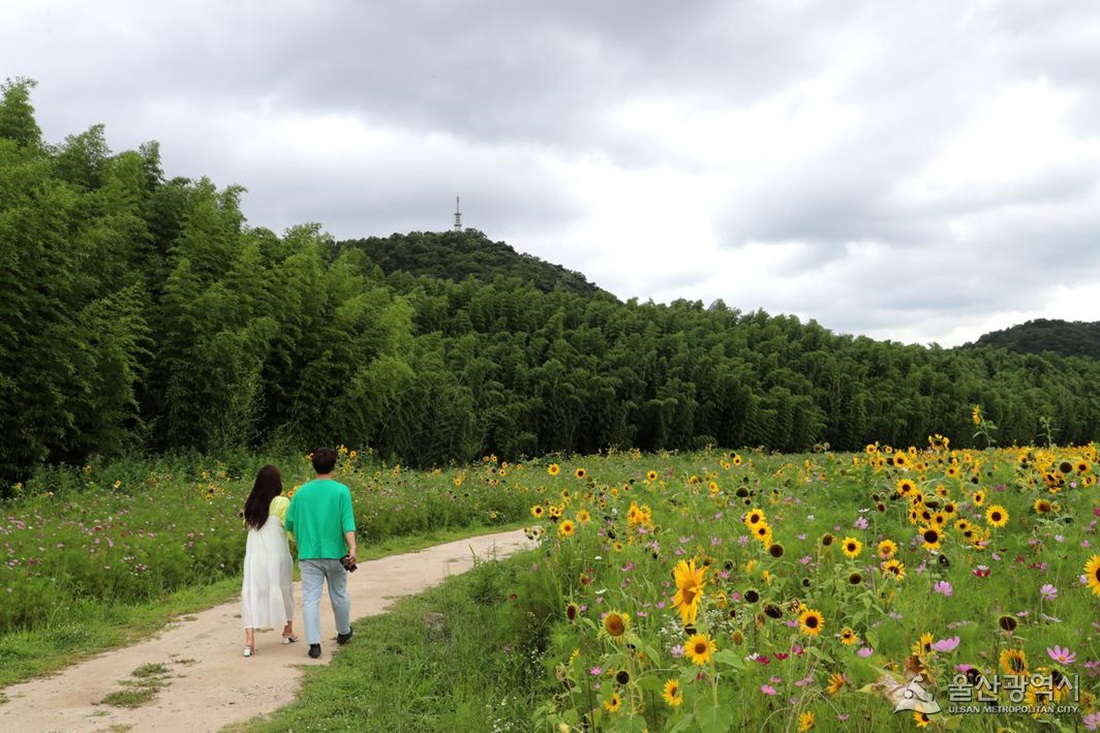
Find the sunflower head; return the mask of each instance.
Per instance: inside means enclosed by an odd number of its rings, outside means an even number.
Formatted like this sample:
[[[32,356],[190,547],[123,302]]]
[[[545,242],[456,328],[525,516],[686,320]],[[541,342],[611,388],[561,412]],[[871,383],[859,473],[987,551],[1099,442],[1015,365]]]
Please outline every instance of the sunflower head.
[[[1095,595],[1100,596],[1100,554],[1092,556],[1085,564],[1085,575],[1087,586]]]
[[[1006,525],[1009,519],[1009,515],[1006,509],[1000,505],[991,505],[986,511],[986,520],[991,526],[1000,528]]]
[[[685,645],[685,653],[688,658],[697,665],[702,665],[709,662],[715,650],[715,643],[705,634],[693,634]]]
[[[824,620],[822,614],[818,611],[814,609],[807,609],[799,616],[799,623],[800,629],[804,634],[812,636],[818,636],[821,632],[824,625]]]
[[[999,659],[1000,666],[1006,675],[1020,675],[1028,673],[1028,668],[1026,654],[1022,649],[1006,649],[1001,652]]]
[[[682,690],[679,679],[674,678],[666,681],[663,690],[663,697],[666,703],[671,707],[679,707],[683,701]]]
[[[630,625],[630,618],[628,614],[623,613],[616,611],[610,611],[604,616],[603,623],[603,631],[607,636],[618,640],[624,636]]]

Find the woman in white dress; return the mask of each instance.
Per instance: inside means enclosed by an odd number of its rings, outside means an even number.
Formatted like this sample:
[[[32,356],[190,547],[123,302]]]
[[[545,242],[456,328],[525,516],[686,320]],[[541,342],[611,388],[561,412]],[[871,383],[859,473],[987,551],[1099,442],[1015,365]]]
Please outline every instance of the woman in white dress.
[[[244,521],[248,528],[242,586],[242,619],[245,631],[246,642],[243,653],[245,657],[251,657],[255,652],[254,630],[258,628],[272,628],[283,624],[282,639],[284,644],[299,641],[293,630],[294,605],[292,581],[293,562],[284,525],[289,499],[281,495],[282,489],[281,475],[278,468],[271,464],[260,469],[243,511]]]

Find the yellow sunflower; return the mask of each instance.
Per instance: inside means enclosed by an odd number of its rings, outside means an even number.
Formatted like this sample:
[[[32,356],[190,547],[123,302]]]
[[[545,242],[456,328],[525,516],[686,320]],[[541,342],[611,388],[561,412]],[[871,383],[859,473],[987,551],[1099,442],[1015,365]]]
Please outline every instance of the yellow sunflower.
[[[543,505],[535,505],[531,507],[530,512],[534,518],[539,519],[543,517],[545,511]]]
[[[1006,509],[1000,505],[991,505],[986,511],[985,516],[988,523],[992,526],[1000,528],[1006,525],[1009,519],[1009,515]]]
[[[981,491],[977,491],[972,494],[971,498],[974,505],[979,507],[983,505],[985,500],[985,494]]]
[[[687,561],[681,560],[674,570],[674,577],[677,590],[673,600],[674,605],[679,609],[684,624],[694,623],[703,593],[705,566],[697,568],[694,559]]]
[[[918,657],[922,657],[928,654],[933,650],[931,648],[934,641],[934,637],[933,634],[927,632],[922,634],[912,648],[912,653]]]
[[[613,692],[610,699],[603,701],[603,707],[610,713],[616,713],[621,709],[622,701],[621,697],[617,692]]]
[[[877,549],[878,555],[882,560],[888,560],[894,557],[897,551],[897,544],[891,540],[887,539],[880,542]]]
[[[856,633],[850,628],[846,627],[840,634],[840,639],[843,644],[848,645],[859,643],[860,639]]]
[[[830,675],[829,681],[826,688],[826,692],[830,695],[836,695],[847,683],[847,678],[841,673],[835,672]]]
[[[663,689],[663,696],[666,703],[671,707],[679,707],[683,701],[683,695],[679,680],[675,678],[667,680]]]
[[[766,515],[761,509],[753,509],[746,513],[743,520],[746,527],[751,530],[755,529],[760,524],[766,524]]]
[[[1006,675],[1026,675],[1028,672],[1027,660],[1025,652],[1021,649],[1004,649],[999,656],[999,665]]]
[[[814,609],[807,609],[799,616],[799,622],[801,633],[811,636],[819,636],[824,625],[824,620],[822,614],[818,611]]]
[[[559,535],[563,538],[567,538],[572,537],[575,531],[575,526],[572,520],[565,520],[559,525],[558,530]]]
[[[548,474],[551,476],[555,476],[559,475],[560,471],[560,467],[557,463],[553,463],[548,466]]]
[[[800,715],[799,719],[798,732],[803,733],[812,729],[815,725],[815,714],[811,711],[806,711]]]
[[[685,647],[685,654],[691,661],[697,665],[702,665],[709,662],[715,650],[715,643],[706,634],[696,634],[690,637]]]
[[[588,510],[582,507],[577,513],[576,518],[578,523],[585,523],[590,522],[591,516]]]
[[[1086,582],[1088,587],[1095,595],[1100,596],[1100,554],[1092,556],[1086,563],[1085,570]]]
[[[906,573],[904,563],[896,559],[892,559],[881,564],[882,570],[884,575],[893,577],[899,581],[904,579]]]
[[[857,539],[853,537],[846,537],[842,543],[842,550],[847,557],[854,559],[859,555],[862,549],[862,543]]]
[[[585,468],[581,467],[575,470],[574,474],[577,479],[583,479],[587,476],[587,472]]]
[[[650,470],[647,474],[647,480],[652,481],[656,481],[658,477],[658,472],[654,470]]]
[[[623,613],[616,611],[609,611],[605,616],[603,620],[603,630],[606,635],[615,638],[621,638],[629,628],[630,624],[630,618],[628,614]]]
[[[940,530],[933,526],[920,527],[920,536],[924,544],[924,548],[930,551],[935,551],[939,549],[942,536]]]

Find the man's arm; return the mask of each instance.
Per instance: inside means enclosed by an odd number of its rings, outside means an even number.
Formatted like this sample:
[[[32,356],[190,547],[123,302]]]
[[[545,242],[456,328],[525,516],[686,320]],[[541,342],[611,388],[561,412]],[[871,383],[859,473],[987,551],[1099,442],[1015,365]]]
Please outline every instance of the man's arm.
[[[344,536],[348,549],[348,553],[350,557],[350,561],[355,564],[356,560],[357,548],[355,531],[345,532]]]

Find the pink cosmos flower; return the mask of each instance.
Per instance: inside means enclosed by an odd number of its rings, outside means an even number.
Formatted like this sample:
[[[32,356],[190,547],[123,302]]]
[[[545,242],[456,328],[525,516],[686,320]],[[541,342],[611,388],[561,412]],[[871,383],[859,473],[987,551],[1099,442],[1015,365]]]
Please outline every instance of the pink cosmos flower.
[[[861,647],[857,652],[858,656],[865,659],[871,657],[873,654],[873,649],[869,647]]]
[[[1048,583],[1043,585],[1040,589],[1040,593],[1043,600],[1050,601],[1055,600],[1058,594],[1057,588],[1051,584]]]
[[[761,691],[765,694],[773,696],[777,694],[776,689],[770,685],[765,684],[761,686]]]
[[[931,645],[932,649],[938,652],[943,653],[951,652],[959,646],[960,640],[960,636],[955,636],[953,637],[944,639],[937,641]]]
[[[1049,657],[1053,660],[1062,664],[1072,664],[1076,658],[1076,653],[1071,651],[1067,648],[1062,648],[1056,644],[1053,648],[1047,648],[1046,651]]]
[[[953,588],[950,582],[941,580],[934,584],[932,588],[933,591],[941,594],[946,597],[951,597],[953,593]]]

